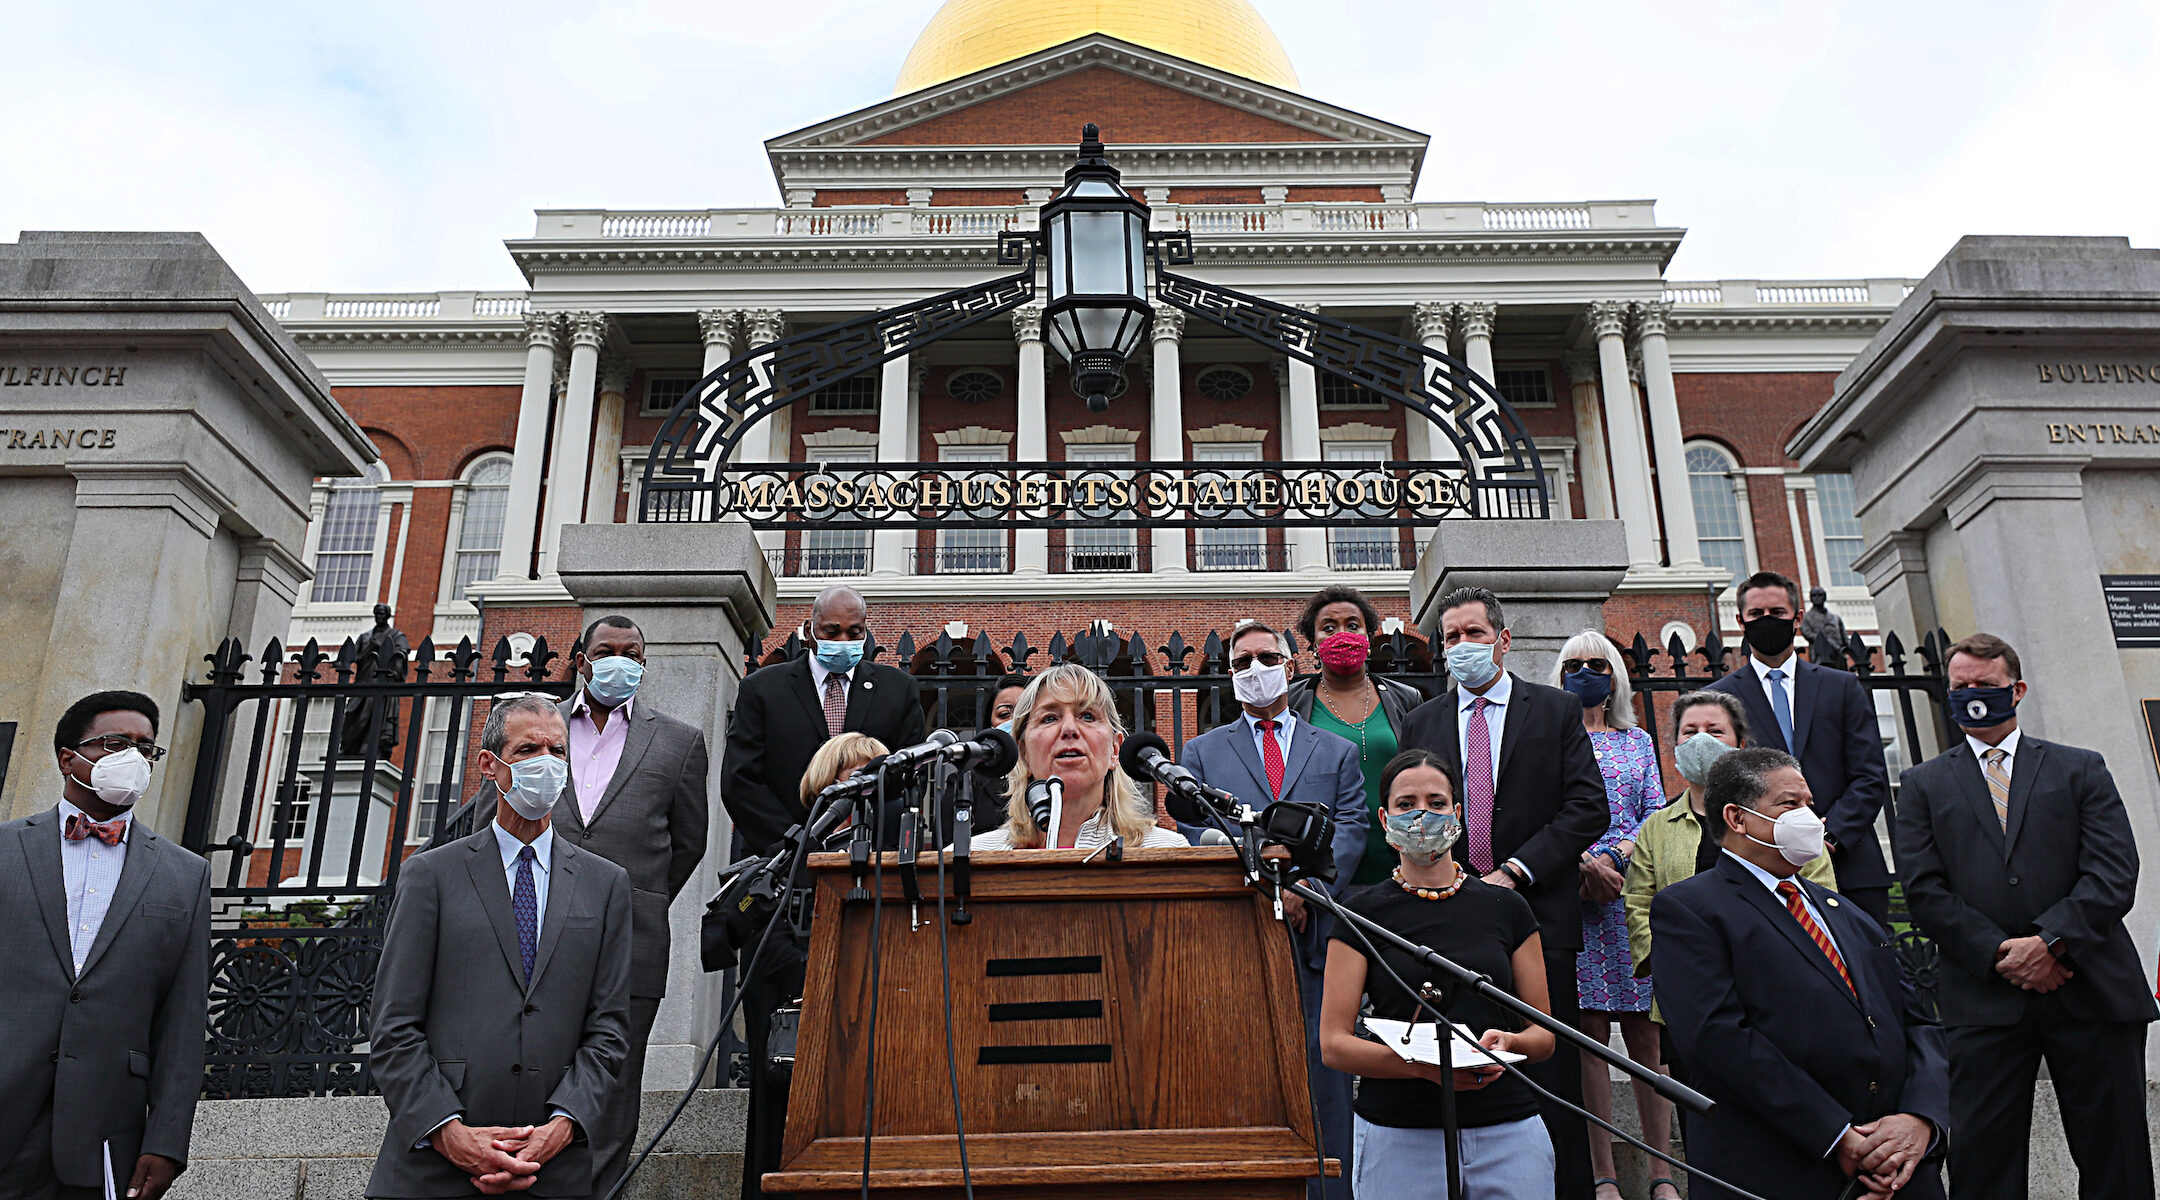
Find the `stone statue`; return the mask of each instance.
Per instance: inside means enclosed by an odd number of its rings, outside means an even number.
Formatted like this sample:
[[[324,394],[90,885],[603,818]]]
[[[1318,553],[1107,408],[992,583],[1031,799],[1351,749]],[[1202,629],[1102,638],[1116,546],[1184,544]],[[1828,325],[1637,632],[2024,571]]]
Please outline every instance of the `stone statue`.
[[[1809,591],[1810,606],[1799,624],[1799,635],[1811,649],[1819,641],[1826,638],[1842,652],[1847,642],[1847,630],[1841,618],[1827,609],[1827,589],[1818,584]]]
[[[373,610],[375,626],[358,640],[352,682],[359,684],[395,683],[404,681],[410,647],[407,637],[391,625],[392,611],[387,604],[377,604]],[[386,759],[397,746],[400,703],[396,698],[368,697],[348,704],[341,731],[340,754],[347,757],[364,757],[368,751],[367,736],[379,710],[382,715],[375,753]]]

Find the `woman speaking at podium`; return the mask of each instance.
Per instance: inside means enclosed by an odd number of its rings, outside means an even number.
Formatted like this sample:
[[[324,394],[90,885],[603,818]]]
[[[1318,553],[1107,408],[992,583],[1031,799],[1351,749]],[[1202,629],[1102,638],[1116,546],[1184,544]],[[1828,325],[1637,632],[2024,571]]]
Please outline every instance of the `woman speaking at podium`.
[[[1436,754],[1410,749],[1390,760],[1382,776],[1386,840],[1399,859],[1389,879],[1345,896],[1343,907],[1480,974],[1540,1011],[1550,1012],[1538,923],[1525,899],[1511,890],[1490,885],[1462,870],[1449,852],[1462,830],[1451,779]],[[1358,1036],[1353,1027],[1366,997],[1374,1017],[1402,1021],[1431,1020],[1410,990],[1433,980],[1433,970],[1390,946],[1379,951],[1388,970],[1373,965],[1357,932],[1338,920],[1329,944],[1319,1034],[1324,1063],[1361,1077],[1355,1103],[1353,1163],[1348,1166],[1356,1195],[1397,1200],[1446,1200],[1446,1141],[1441,1120],[1441,1087],[1448,1086],[1451,1071],[1438,1065],[1407,1062],[1386,1044]],[[1517,1075],[1488,1064],[1453,1070],[1466,1200],[1552,1200],[1554,1152],[1531,1089]],[[1479,1035],[1479,1044],[1542,1061],[1554,1052],[1554,1034],[1535,1026],[1516,1032],[1516,1019],[1491,1002],[1466,993],[1455,998],[1450,1017]]]
[[[1012,732],[1020,747],[1020,758],[1008,778],[1008,811],[1006,824],[974,836],[971,850],[1037,849],[1046,847],[1094,849],[1120,837],[1128,847],[1187,847],[1184,837],[1155,825],[1153,808],[1117,765],[1117,753],[1125,733],[1109,687],[1096,673],[1076,664],[1060,664],[1038,675],[1022,694],[1012,714]],[[1062,786],[1062,802],[1049,840],[1025,801],[1031,784],[1055,778]]]

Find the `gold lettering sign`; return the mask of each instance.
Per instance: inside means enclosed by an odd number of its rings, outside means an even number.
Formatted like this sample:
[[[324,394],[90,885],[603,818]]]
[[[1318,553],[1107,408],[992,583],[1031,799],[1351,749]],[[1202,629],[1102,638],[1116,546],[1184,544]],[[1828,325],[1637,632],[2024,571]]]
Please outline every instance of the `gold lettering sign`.
[[[127,367],[90,364],[43,364],[33,365],[12,364],[0,366],[0,387],[124,387]]]
[[[2099,444],[2125,444],[2160,445],[2160,424],[2149,423],[2091,422],[2046,422],[2047,442],[2058,445]]]
[[[2160,362],[2139,363],[2117,362],[2074,362],[2033,363],[2037,373],[2037,382],[2044,384],[2087,384],[2132,383],[2160,384]]]
[[[0,428],[0,449],[19,451],[30,450],[80,450],[116,448],[116,430],[109,428],[58,428],[18,429]]]

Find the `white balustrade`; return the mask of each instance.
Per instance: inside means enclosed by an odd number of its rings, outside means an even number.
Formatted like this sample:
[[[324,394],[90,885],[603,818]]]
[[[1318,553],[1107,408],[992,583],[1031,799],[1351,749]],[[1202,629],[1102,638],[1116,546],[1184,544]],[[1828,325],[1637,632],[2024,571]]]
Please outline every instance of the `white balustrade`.
[[[1823,284],[1819,285],[1758,285],[1756,289],[1756,302],[1760,304],[1865,304],[1869,302],[1868,288],[1864,285]]]
[[[332,319],[385,319],[430,318],[440,316],[441,302],[438,296],[422,298],[394,298],[330,299],[325,304],[325,317]]]
[[[1668,285],[1663,297],[1665,302],[1678,305],[1715,305],[1723,302],[1722,288],[1716,284],[1706,285]]]
[[[1341,204],[1311,206],[1311,228],[1324,232],[1367,232],[1412,231],[1418,229],[1417,209],[1411,205]]]
[[[882,221],[882,211],[814,209],[779,213],[777,230],[783,235],[835,236],[866,236],[879,233]]]
[[[912,213],[911,232],[922,235],[992,236],[1003,231],[1020,229],[1022,213],[1016,209],[989,209],[945,208]]]
[[[1486,206],[1483,212],[1483,226],[1489,230],[1512,231],[1567,230],[1592,228],[1592,216],[1588,206]]]
[[[523,295],[487,296],[475,298],[474,313],[475,317],[494,318],[521,317],[531,310],[530,297]]]
[[[291,307],[291,300],[278,299],[262,301],[264,307],[272,318],[282,320],[288,315]]]
[[[630,213],[606,216],[602,223],[602,237],[659,237],[672,238],[709,236],[711,229],[711,215],[705,212],[690,213]]]
[[[1179,206],[1176,211],[1179,228],[1193,233],[1219,234],[1277,232],[1283,225],[1281,209],[1275,206],[1253,205],[1227,205],[1223,206]]]

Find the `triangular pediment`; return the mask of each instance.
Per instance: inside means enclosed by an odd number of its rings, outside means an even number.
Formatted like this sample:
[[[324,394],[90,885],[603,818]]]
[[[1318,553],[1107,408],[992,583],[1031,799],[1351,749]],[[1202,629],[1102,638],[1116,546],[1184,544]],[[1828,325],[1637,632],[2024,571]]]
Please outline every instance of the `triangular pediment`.
[[[1114,156],[1145,166],[1138,175],[1165,184],[1190,184],[1239,174],[1222,166],[1245,148],[1270,147],[1284,184],[1324,183],[1332,172],[1374,186],[1412,187],[1428,140],[1419,132],[1103,34],[1094,34],[771,139],[766,144],[777,177],[793,203],[808,189],[905,185],[1056,184],[1086,121],[1098,124]],[[1193,160],[1190,173],[1177,167],[1181,157]]]

